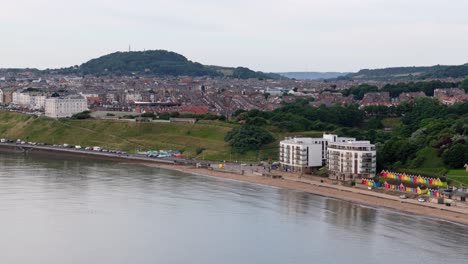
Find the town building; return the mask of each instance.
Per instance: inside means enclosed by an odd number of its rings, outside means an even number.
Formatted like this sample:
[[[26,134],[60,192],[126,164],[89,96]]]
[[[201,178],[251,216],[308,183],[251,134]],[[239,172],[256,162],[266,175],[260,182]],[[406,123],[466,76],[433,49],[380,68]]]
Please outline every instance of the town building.
[[[361,107],[370,106],[379,106],[377,105],[386,106],[390,106],[392,105],[392,101],[389,92],[370,92],[365,94],[361,102]]]
[[[53,97],[46,99],[45,108],[45,114],[47,117],[58,118],[63,118],[70,117],[75,114],[88,110],[87,105],[87,100],[79,95],[70,95],[66,97]]]
[[[327,153],[328,151],[327,167],[329,171],[330,178],[340,180],[349,180],[357,178],[371,178],[376,176],[376,151],[375,146],[368,141],[349,141],[347,142],[333,142],[328,144]]]
[[[44,109],[46,96],[41,94],[42,93],[23,91],[15,91],[12,95],[12,104],[20,107],[32,109]]]
[[[13,90],[9,89],[3,89],[2,92],[3,93],[2,100],[3,100],[2,104],[4,105],[8,105],[12,103]]]
[[[313,101],[308,104],[314,107],[319,107],[322,105],[324,105],[328,107],[338,104],[343,104],[341,105],[349,104],[353,104],[354,100],[352,96],[348,96],[346,97],[341,93],[339,93],[323,92],[316,97],[314,101]]]
[[[450,88],[446,89],[435,89],[434,92],[434,97],[440,101],[442,103],[446,105],[451,105],[458,102],[462,102],[468,100],[468,96],[463,89],[457,88]]]
[[[293,172],[310,173],[315,168],[323,167],[326,162],[327,156],[327,147],[330,142],[344,142],[355,141],[355,138],[338,137],[337,135],[329,134],[324,134],[322,138],[308,138],[304,137],[292,138],[287,138],[280,142],[280,164],[284,170]]]
[[[398,102],[400,103],[404,101],[414,101],[419,98],[422,98],[427,97],[425,93],[420,91],[421,92],[411,92],[401,93],[398,98]]]

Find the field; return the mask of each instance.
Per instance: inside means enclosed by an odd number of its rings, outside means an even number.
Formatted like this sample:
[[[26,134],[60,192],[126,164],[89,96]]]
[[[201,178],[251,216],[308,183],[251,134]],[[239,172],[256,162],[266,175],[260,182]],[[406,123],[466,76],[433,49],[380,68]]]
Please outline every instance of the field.
[[[99,146],[111,149],[117,149],[135,152],[139,150],[164,149],[182,150],[185,157],[212,160],[230,160],[242,162],[253,162],[270,159],[276,160],[278,156],[278,143],[284,136],[299,135],[295,134],[287,134],[277,131],[271,131],[277,140],[257,151],[253,151],[243,154],[234,153],[228,143],[224,141],[224,135],[237,125],[216,121],[201,121],[195,124],[159,123],[139,123],[123,121],[101,120],[80,120],[40,118],[12,112],[0,112],[0,137],[15,139],[19,138],[30,142],[42,142],[50,144],[71,144],[85,146]],[[317,135],[317,132],[306,132],[300,134],[302,136]]]
[[[458,169],[454,170],[450,170],[446,176],[455,182],[456,182],[460,184],[468,185],[468,171],[466,171],[463,169]]]

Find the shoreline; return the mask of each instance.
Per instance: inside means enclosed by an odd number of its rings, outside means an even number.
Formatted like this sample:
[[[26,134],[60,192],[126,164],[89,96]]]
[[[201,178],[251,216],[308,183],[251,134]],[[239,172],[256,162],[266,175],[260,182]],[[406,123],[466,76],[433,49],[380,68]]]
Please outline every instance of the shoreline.
[[[143,163],[142,165],[155,168],[160,168],[204,176],[233,180],[241,182],[245,182],[267,186],[292,190],[340,200],[360,205],[368,206],[376,209],[383,208],[408,214],[415,214],[429,218],[451,222],[464,225],[468,225],[468,209],[467,213],[455,212],[449,209],[453,208],[436,208],[423,204],[415,204],[402,200],[390,200],[375,196],[371,192],[368,194],[357,193],[346,190],[339,190],[332,187],[334,186],[321,186],[309,183],[301,182],[285,179],[273,179],[260,176],[245,176],[227,172],[223,173],[214,172],[207,169],[189,168],[177,165],[169,166],[161,164]]]
[[[402,200],[397,197],[370,191],[355,188],[329,184],[311,180],[296,178],[286,177],[286,179],[274,179],[256,175],[244,175],[216,170],[216,171],[204,168],[196,168],[195,166],[179,165],[173,161],[134,156],[120,156],[116,154],[73,150],[75,149],[57,149],[52,147],[34,146],[26,146],[26,148],[31,148],[36,154],[52,153],[58,156],[80,156],[88,158],[136,164],[140,164],[148,167],[159,168],[204,176],[227,179],[244,182],[292,190],[336,199],[375,208],[384,208],[409,214],[415,214],[435,219],[443,220],[460,224],[468,225],[468,209],[450,207],[446,208],[445,205],[431,204],[427,202],[423,203],[410,200]],[[0,148],[3,151],[21,153],[20,151],[14,151],[23,146],[1,143]]]

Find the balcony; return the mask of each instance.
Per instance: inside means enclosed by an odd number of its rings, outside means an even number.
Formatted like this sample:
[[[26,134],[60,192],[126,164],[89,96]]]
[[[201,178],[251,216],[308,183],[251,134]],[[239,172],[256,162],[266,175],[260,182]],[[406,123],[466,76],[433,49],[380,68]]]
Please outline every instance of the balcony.
[[[361,163],[359,167],[362,168],[375,168],[376,166],[376,164],[372,162],[367,162],[369,163]]]

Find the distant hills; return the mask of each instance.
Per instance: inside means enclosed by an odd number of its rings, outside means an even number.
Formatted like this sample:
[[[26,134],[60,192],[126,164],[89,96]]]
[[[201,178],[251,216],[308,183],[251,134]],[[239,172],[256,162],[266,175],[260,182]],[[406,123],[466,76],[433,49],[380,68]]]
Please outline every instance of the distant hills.
[[[463,65],[442,65],[428,66],[396,67],[377,69],[362,69],[356,73],[338,72],[296,72],[266,73],[258,71],[254,71],[245,67],[228,67],[209,65],[205,65],[191,61],[182,55],[177,53],[165,50],[147,50],[149,51],[117,52],[92,59],[80,65],[66,68],[41,70],[35,69],[0,69],[0,72],[19,72],[28,71],[38,73],[80,74],[107,75],[138,75],[161,76],[189,76],[193,77],[204,76],[246,79],[250,78],[265,79],[281,79],[316,80],[326,79],[361,80],[378,80],[382,81],[399,80],[415,80],[451,78],[468,78],[468,63]]]
[[[350,74],[349,72],[284,72],[280,73],[276,73],[282,76],[290,79],[303,80],[314,80],[327,79],[331,79]]]
[[[405,67],[394,67],[378,69],[362,69],[356,73],[336,72],[287,72],[277,73],[280,75],[291,79],[304,80],[336,79],[351,80],[351,79],[358,80],[379,80],[383,81],[398,80],[417,80],[432,79],[455,78],[468,78],[468,62],[467,64],[454,66],[450,65],[421,66]]]
[[[72,73],[102,75],[142,75],[165,76],[188,76],[195,77],[200,76],[223,77],[228,77],[244,79],[250,78],[277,79],[284,78],[277,74],[254,71],[244,67],[237,67],[237,68],[217,66],[208,66],[195,62],[189,60],[184,56],[174,52],[163,50],[151,50],[147,51],[117,52],[93,59],[77,67],[63,68],[55,71],[62,74]]]
[[[343,77],[346,78],[352,79],[375,80],[418,80],[438,78],[461,78],[468,77],[468,62],[467,64],[455,66],[443,65],[428,66],[416,67],[397,67],[378,69],[363,69],[356,73],[352,73]]]

